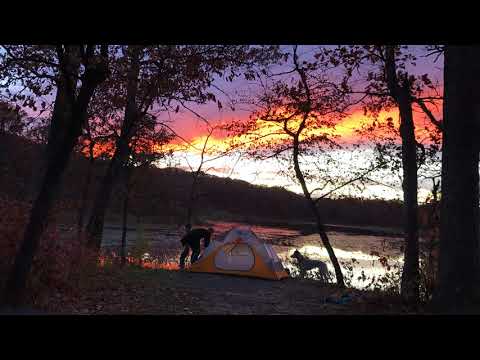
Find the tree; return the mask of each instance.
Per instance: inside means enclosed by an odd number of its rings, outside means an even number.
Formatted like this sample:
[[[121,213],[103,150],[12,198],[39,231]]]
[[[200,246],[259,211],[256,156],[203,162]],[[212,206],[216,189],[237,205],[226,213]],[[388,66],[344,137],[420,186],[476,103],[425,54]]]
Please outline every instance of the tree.
[[[254,113],[249,122],[237,125],[240,133],[249,136],[253,145],[253,154],[264,151],[270,154],[269,157],[277,157],[281,154],[287,153],[291,154],[290,163],[293,167],[293,171],[315,220],[318,234],[328,254],[335,271],[337,285],[341,288],[345,286],[342,270],[325,229],[324,221],[308,187],[305,174],[300,165],[302,156],[308,151],[312,152],[318,156],[328,149],[336,148],[335,136],[330,133],[350,104],[340,88],[328,78],[328,64],[324,61],[300,61],[297,52],[297,46],[293,47],[293,70],[284,72],[295,76],[290,81],[281,79],[275,81],[270,85],[265,85],[263,94],[260,94],[256,104],[259,109]],[[259,126],[264,126],[257,136],[253,135]],[[272,136],[277,136],[276,141],[272,141]]]
[[[190,188],[189,197],[187,203],[187,208],[185,224],[190,226],[192,223],[192,218],[195,205],[198,196],[196,195],[197,186],[201,172],[205,162],[205,154],[207,150],[207,145],[209,140],[212,135],[214,130],[213,128],[209,128],[207,136],[205,138],[200,154],[200,159],[199,164],[196,170],[191,167],[187,159],[187,162],[190,168],[192,176],[192,183]]]
[[[123,49],[124,55],[118,59],[118,77],[112,77],[113,86],[107,86],[105,96],[111,99],[117,110],[124,109],[124,114],[121,133],[116,143],[115,152],[97,194],[91,216],[87,226],[88,244],[91,248],[99,249],[101,245],[105,213],[110,199],[113,186],[119,177],[122,167],[128,155],[128,143],[135,134],[138,123],[150,109],[178,111],[179,107],[191,102],[196,103],[203,103],[217,100],[209,90],[215,76],[226,76],[229,81],[239,75],[235,72],[243,68],[245,77],[251,76],[250,68],[257,64],[268,63],[276,56],[276,47],[222,46],[129,46]],[[122,76],[125,71],[128,75]],[[229,71],[229,75],[224,75]]]
[[[220,149],[214,144],[209,146],[209,141],[213,136],[214,132],[221,129],[221,126],[212,126],[206,118],[196,112],[192,111],[194,114],[205,122],[207,129],[207,134],[195,144],[189,142],[177,135],[175,135],[185,142],[187,146],[180,151],[184,152],[193,151],[199,154],[198,166],[194,170],[188,159],[187,155],[185,155],[185,160],[190,170],[192,180],[189,193],[186,212],[185,225],[192,225],[192,219],[196,205],[196,204],[200,197],[197,190],[202,173],[204,176],[212,167],[205,169],[204,166],[208,163],[229,155],[236,149],[232,147],[225,149]],[[208,159],[207,155],[213,155]],[[232,167],[232,173],[234,168]]]
[[[402,143],[403,192],[404,194],[405,247],[404,264],[402,273],[401,288],[402,294],[407,301],[415,303],[419,298],[419,254],[418,231],[418,199],[417,154],[415,134],[415,128],[413,118],[411,89],[414,78],[409,77],[407,73],[401,73],[398,77],[395,56],[395,49],[392,45],[385,48],[385,78],[390,95],[398,105],[400,116],[400,131]]]
[[[442,156],[442,183],[440,235],[439,282],[435,300],[441,311],[459,311],[466,305],[471,305],[478,293],[479,275],[479,183],[480,117],[478,107],[480,101],[477,89],[480,78],[480,48],[476,46],[445,46],[444,84],[444,114],[443,124],[444,130]]]
[[[246,144],[240,143],[234,145],[223,142],[219,146],[218,142],[213,141],[213,144],[208,144],[214,140],[213,134],[217,131],[220,132],[225,129],[225,125],[212,125],[210,121],[198,112],[184,105],[183,106],[196,117],[204,122],[206,126],[206,135],[197,138],[192,142],[186,139],[177,133],[165,123],[161,124],[168,129],[171,133],[183,143],[182,145],[178,144],[173,145],[172,152],[173,157],[179,152],[181,157],[185,161],[190,171],[191,177],[191,183],[188,198],[186,204],[186,208],[185,225],[191,225],[194,212],[198,201],[205,192],[201,193],[198,192],[201,177],[214,168],[213,166],[205,168],[206,164],[231,155]],[[198,164],[195,169],[189,162],[188,155],[193,153],[199,155]],[[231,176],[240,159],[242,154],[240,153],[230,170],[230,172],[227,177]],[[231,101],[230,105],[233,111],[234,107],[233,102],[229,99]],[[226,92],[225,95],[229,96]]]
[[[78,209],[77,222],[77,230],[79,235],[84,229],[84,220],[87,209],[88,197],[91,184],[95,160],[99,158],[108,159],[114,151],[113,144],[116,138],[116,133],[115,124],[108,119],[102,118],[102,114],[105,109],[101,108],[103,104],[98,104],[94,98],[89,109],[89,117],[85,124],[82,135],[79,139],[76,151],[88,159],[87,170],[81,196],[81,203]]]
[[[1,63],[2,78],[9,78],[5,86],[17,83],[29,88],[33,94],[26,97],[27,105],[35,107],[34,95],[49,94],[55,89],[56,93],[46,149],[47,167],[39,193],[35,199],[21,245],[16,255],[13,267],[7,281],[5,302],[9,305],[16,306],[21,304],[26,286],[33,259],[46,226],[46,222],[56,196],[59,192],[62,177],[72,151],[76,143],[87,116],[87,111],[90,100],[99,84],[103,82],[108,75],[108,47],[104,45],[70,46],[59,45],[55,46],[4,46],[5,52],[0,59]],[[14,95],[13,99],[18,99],[18,95]]]
[[[415,125],[413,117],[413,105],[417,103],[428,116],[432,115],[425,102],[432,100],[433,96],[425,97],[421,96],[425,88],[432,90],[434,86],[427,73],[417,77],[409,74],[407,66],[415,66],[416,57],[404,46],[366,46],[339,47],[333,53],[332,62],[344,64],[348,78],[363,65],[375,66],[367,72],[366,83],[362,91],[353,91],[346,83],[343,90],[350,93],[360,93],[365,96],[368,101],[365,106],[365,110],[377,114],[382,109],[388,108],[393,105],[398,107],[400,118],[399,134],[401,141],[401,159],[403,175],[402,187],[403,189],[405,249],[401,285],[401,294],[408,303],[416,304],[419,299],[419,249],[418,226],[418,171],[419,159],[425,156],[425,147],[417,141],[415,134]],[[441,130],[441,123],[433,119],[432,123]],[[417,150],[421,151],[421,156],[417,156]],[[376,149],[386,149],[378,145]]]
[[[121,258],[121,266],[125,265],[126,261],[126,241],[127,219],[130,205],[132,202],[132,190],[134,190],[139,176],[155,163],[171,154],[171,152],[163,149],[163,145],[167,144],[173,137],[173,134],[163,127],[156,126],[156,119],[148,115],[142,123],[142,127],[138,129],[136,134],[129,145],[129,155],[127,160],[123,166],[123,196],[122,223]]]

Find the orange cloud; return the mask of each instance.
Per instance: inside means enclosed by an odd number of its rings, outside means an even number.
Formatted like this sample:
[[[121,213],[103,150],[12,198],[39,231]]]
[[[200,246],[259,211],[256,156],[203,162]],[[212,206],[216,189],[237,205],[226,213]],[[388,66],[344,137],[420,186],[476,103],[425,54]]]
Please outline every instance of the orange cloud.
[[[219,131],[212,134],[209,138],[205,149],[207,154],[223,153],[241,145],[248,146],[273,147],[292,140],[284,131],[281,124],[256,119],[252,130],[239,135],[229,136],[224,132]],[[338,142],[348,144],[360,144],[366,142],[366,138],[359,133],[361,129],[372,125],[373,118],[364,114],[362,110],[358,109],[342,119],[337,120],[334,126],[321,126],[313,120],[309,121],[301,136],[301,141],[324,135],[336,138]],[[194,154],[201,154],[208,135],[200,134],[189,138],[189,145],[182,140],[176,139],[167,144],[151,144],[151,151],[156,152],[165,152],[169,151],[180,152],[184,151]],[[397,108],[382,112],[378,114],[376,127],[372,129],[374,135],[380,137],[386,134],[388,121],[392,124],[394,129],[399,129],[399,117]],[[414,117],[416,129],[416,135],[418,139],[428,139],[430,133],[436,130],[434,125],[427,119],[424,113],[415,110]],[[115,147],[113,143],[101,143],[94,146],[95,157],[102,155],[112,157]],[[300,119],[292,119],[289,123],[288,128],[294,131],[299,127]],[[82,152],[88,157],[88,147],[86,146]],[[238,123],[250,121],[238,119]],[[433,114],[438,117],[438,111]]]
[[[362,128],[365,134],[365,128],[371,127],[374,119],[370,116],[365,115],[360,109],[341,119],[333,126],[318,126],[315,124],[309,124],[302,133],[300,139],[305,140],[324,135],[326,136],[335,137],[338,142],[342,143],[351,144],[355,143],[360,144],[366,142],[369,136],[362,136]],[[232,137],[212,136],[209,140],[207,148],[219,151],[225,151],[233,144],[260,144],[260,146],[273,146],[282,144],[291,140],[290,136],[284,132],[281,124],[256,119],[254,129],[244,134],[238,135]],[[376,126],[372,130],[374,134],[368,134],[369,130],[366,131],[366,135],[374,135],[379,138],[388,135],[392,136],[391,129],[387,125],[389,122],[397,132],[400,125],[399,115],[397,109],[391,109],[393,110],[383,111],[378,114],[376,121]],[[428,139],[430,133],[437,131],[435,127],[430,121],[425,119],[424,113],[414,112],[415,131],[417,139]],[[199,136],[192,139],[192,143],[197,149],[201,149],[206,139],[206,136]],[[293,120],[289,122],[288,128],[295,131],[298,127],[301,119]],[[400,142],[399,138],[396,139]]]

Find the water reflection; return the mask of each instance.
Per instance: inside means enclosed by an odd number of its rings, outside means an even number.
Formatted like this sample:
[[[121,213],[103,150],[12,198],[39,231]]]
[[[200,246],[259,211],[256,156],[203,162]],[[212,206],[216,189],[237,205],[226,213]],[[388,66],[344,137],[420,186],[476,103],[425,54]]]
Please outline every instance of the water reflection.
[[[344,277],[350,280],[350,285],[359,288],[363,288],[372,287],[371,280],[375,280],[378,283],[386,285],[398,282],[399,272],[402,266],[403,260],[402,246],[403,240],[397,237],[392,237],[365,235],[356,235],[337,232],[329,232],[329,238],[332,246],[339,261],[343,268]],[[326,262],[329,269],[333,272],[333,267],[328,258],[328,255],[320,240],[318,235],[313,234],[306,236],[301,236],[295,240],[296,246],[301,250],[305,251],[308,256]]]
[[[339,261],[343,268],[344,276],[349,278],[352,286],[359,288],[365,288],[373,277],[377,278],[395,270],[394,265],[401,266],[403,260],[400,246],[402,241],[398,238],[377,236],[344,234],[340,232],[330,232],[329,236],[332,246]],[[285,267],[295,274],[297,269],[290,257],[296,248],[304,255],[311,259],[324,261],[333,275],[334,270],[327,253],[317,234],[303,235],[299,231],[286,228],[250,225],[228,222],[216,222],[208,225],[214,227],[215,237],[221,236],[233,227],[240,226],[249,228],[261,238],[272,244]],[[142,234],[149,248],[144,260],[144,267],[176,270],[181,249],[179,240],[183,234],[183,228],[156,224],[144,226]],[[104,229],[104,248],[118,250],[121,233],[121,229],[111,226]],[[135,248],[138,236],[134,228],[127,232],[127,247],[129,251]],[[388,258],[387,265],[391,266],[390,269],[381,262],[384,257]],[[316,270],[312,270],[307,273],[314,276]]]

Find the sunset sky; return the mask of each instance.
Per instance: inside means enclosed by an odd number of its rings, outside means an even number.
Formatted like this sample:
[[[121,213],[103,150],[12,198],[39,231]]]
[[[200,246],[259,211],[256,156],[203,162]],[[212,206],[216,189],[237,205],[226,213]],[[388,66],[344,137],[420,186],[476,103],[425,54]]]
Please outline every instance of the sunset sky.
[[[271,186],[282,186],[290,190],[301,193],[301,188],[282,172],[285,167],[274,159],[255,161],[239,152],[235,152],[230,155],[206,163],[204,169],[208,169],[208,173],[219,176],[226,176],[247,181],[255,184]],[[368,166],[368,159],[372,153],[372,149],[365,139],[359,137],[356,132],[362,125],[371,123],[372,119],[365,116],[359,106],[350,110],[349,114],[338,123],[333,132],[341,136],[341,143],[346,144],[361,144],[363,150],[354,152],[347,149],[336,151],[335,156],[339,161],[332,170],[348,173]],[[168,118],[172,126],[179,135],[193,144],[199,149],[203,146],[207,130],[204,122],[186,109],[176,114],[170,114]],[[248,118],[253,108],[248,106],[239,106],[233,111],[224,105],[220,111],[215,103],[205,105],[191,107],[193,110],[205,118],[212,124],[217,124],[230,121],[241,122]],[[337,194],[352,194],[357,196],[386,198],[388,199],[401,198],[402,194],[399,179],[385,173],[375,175],[390,186],[376,185],[369,185],[361,192],[344,189]],[[185,143],[179,139],[175,139],[177,151],[173,165],[189,170],[189,165],[196,169],[199,163],[199,151],[185,147]],[[435,63],[430,59],[420,57],[417,61],[417,66],[408,70],[412,73],[421,74],[428,73],[441,90],[443,65],[441,59]],[[233,98],[236,94],[249,93],[254,93],[258,90],[258,86],[255,82],[238,79],[231,84],[220,80],[215,85]],[[414,113],[418,140],[425,138],[431,125],[419,108],[415,108]],[[214,132],[208,143],[214,149],[224,149],[228,140],[220,132]],[[379,117],[380,122],[389,117],[393,118],[394,124],[398,127],[398,113],[397,108],[387,112],[382,112]],[[419,181],[419,200],[423,200],[428,193],[430,183]],[[301,56],[310,57],[315,50],[316,46],[303,46],[298,49]],[[434,114],[441,119],[441,104],[431,108]],[[227,97],[218,90],[215,95],[222,101],[228,102]],[[309,184],[311,190],[319,185],[315,181]],[[304,166],[307,171],[311,159],[307,158]],[[159,119],[167,120],[167,114],[159,114]],[[312,162],[319,160],[311,158]],[[216,156],[212,154],[208,159]],[[273,135],[272,139],[279,138]]]
[[[286,165],[274,159],[254,160],[240,151],[236,151],[214,160],[219,155],[213,153],[226,149],[231,138],[227,139],[224,133],[215,130],[208,143],[212,153],[206,156],[207,161],[203,170],[210,174],[220,176],[228,176],[255,184],[270,186],[281,186],[301,194],[301,189],[286,170]],[[348,179],[350,175],[368,167],[372,154],[372,146],[355,132],[364,125],[370,124],[372,119],[365,116],[360,106],[349,109],[347,116],[337,123],[335,129],[329,131],[341,136],[339,142],[347,147],[341,150],[331,150],[329,154],[336,161],[332,164],[327,164],[324,157],[312,155],[304,159],[301,169],[314,172],[314,163],[329,175]],[[179,136],[167,147],[175,151],[173,159],[157,164],[161,166],[176,166],[186,170],[198,167],[200,155],[198,149],[202,148],[207,132],[207,128],[204,121],[190,111],[181,108],[178,113],[159,112],[156,115],[159,122],[166,122]],[[211,90],[224,106],[220,110],[215,102],[202,105],[189,104],[190,108],[214,125],[230,122],[242,122],[248,119],[255,107],[244,103],[235,105],[235,112],[228,107],[229,99],[241,99],[244,95],[253,96],[259,91],[259,82],[238,78],[231,83],[217,77]],[[361,191],[349,187],[334,193],[338,195],[347,194],[366,197],[377,197],[389,199],[402,198],[401,179],[388,173],[377,173],[371,177],[377,179],[379,183],[371,184]],[[419,56],[415,67],[408,68],[409,73],[419,75],[427,73],[441,92],[442,90],[443,58],[433,63],[433,59]],[[418,140],[425,139],[431,126],[420,108],[413,108]],[[319,46],[299,46],[298,52],[300,60],[310,59],[315,53]],[[381,112],[378,121],[383,122],[389,117],[393,119],[393,123],[398,127],[398,109]],[[428,194],[430,183],[419,180],[419,197],[421,201]],[[276,73],[288,71],[291,65],[275,65],[269,69]],[[432,112],[441,120],[441,106],[439,102],[436,107],[431,107]],[[308,184],[311,189],[321,186],[321,182],[313,180]],[[275,143],[283,139],[277,135],[268,138]],[[259,123],[259,132],[268,133],[263,124]],[[290,52],[293,46],[281,46],[285,50]],[[360,150],[352,150],[353,144],[360,145]],[[194,145],[196,149],[186,145],[185,140]],[[324,192],[332,189],[332,185],[325,187]],[[418,54],[421,55],[421,46],[417,46]],[[361,86],[361,79],[357,79]]]
[[[229,139],[224,137],[219,133],[214,133],[209,139],[207,148],[211,149],[214,154],[206,156],[207,161],[203,168],[210,174],[220,176],[228,176],[232,178],[244,180],[254,184],[272,186],[281,186],[301,194],[301,188],[293,179],[285,176],[282,172],[286,167],[275,159],[259,160],[254,160],[239,151],[235,151],[229,155],[210,161],[227,148]],[[331,150],[332,156],[339,160],[331,171],[349,172],[353,169],[368,168],[368,161],[372,156],[372,148],[364,139],[357,135],[355,131],[361,128],[362,124],[368,124],[373,120],[363,115],[362,110],[357,110],[340,122],[333,132],[341,136],[340,140],[347,148],[340,150]],[[392,187],[376,185],[368,185],[365,191],[350,193],[355,196],[376,197],[391,199],[401,198],[402,193],[399,180],[384,172],[376,174]],[[203,123],[193,119],[180,119],[176,125],[178,133],[198,149],[202,148],[206,138],[206,131]],[[188,171],[191,167],[196,169],[200,162],[200,151],[187,146],[180,140],[176,140],[172,149],[176,150],[174,160],[168,164],[178,166]],[[416,117],[417,137],[422,139],[428,131],[429,123],[422,114],[418,113]],[[379,119],[382,123],[386,118],[392,117],[395,124],[398,124],[398,114],[396,110],[380,113]],[[421,200],[428,195],[429,183],[422,187],[422,182],[420,182],[419,196]],[[359,150],[350,150],[350,144],[359,144],[363,146]],[[230,114],[235,120],[242,121],[243,117]],[[318,183],[312,181],[309,185],[311,189],[317,187]],[[338,194],[348,194],[348,188],[338,192]],[[280,141],[282,137],[274,135],[270,138]],[[192,124],[188,127],[184,125],[188,121]],[[184,126],[186,127],[183,136],[182,131]],[[304,169],[308,170],[308,165],[304,165]],[[221,121],[221,114],[216,120]],[[312,158],[312,162],[318,160]]]

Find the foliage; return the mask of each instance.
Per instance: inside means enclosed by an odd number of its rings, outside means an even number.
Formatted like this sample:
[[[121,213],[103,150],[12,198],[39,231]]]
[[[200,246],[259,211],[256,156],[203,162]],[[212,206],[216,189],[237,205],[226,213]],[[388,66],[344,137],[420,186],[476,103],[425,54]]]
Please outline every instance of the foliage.
[[[0,101],[0,133],[6,133],[20,135],[25,130],[26,124],[25,117],[26,119],[26,113],[21,110],[19,106],[15,106],[7,102]]]
[[[324,58],[343,69],[342,87],[345,92],[356,96],[363,109],[365,115],[369,115],[372,119],[371,123],[365,123],[358,132],[364,140],[374,145],[375,151],[375,161],[387,164],[390,171],[397,174],[401,168],[401,155],[402,147],[399,142],[400,134],[400,121],[389,116],[385,118],[380,117],[382,112],[388,112],[398,107],[396,94],[392,94],[386,74],[386,45],[351,45],[336,47],[330,50],[319,51],[316,56],[322,59]],[[439,177],[440,150],[442,125],[441,120],[435,119],[432,109],[438,110],[442,103],[441,86],[440,82],[432,80],[434,62],[431,62],[432,73],[417,73],[416,68],[417,62],[422,58],[426,58],[431,48],[416,48],[410,46],[400,45],[394,47],[395,64],[397,70],[396,75],[399,87],[407,87],[415,110],[419,110],[425,116],[415,116],[415,134],[417,145],[417,165],[420,178]]]
[[[357,283],[356,287],[362,290],[374,291],[395,296],[400,294],[400,288],[403,264],[399,259],[395,259],[384,253],[374,251],[369,254],[379,259],[377,260],[372,260],[372,267],[377,261],[381,264],[383,271],[381,275],[366,275],[365,271],[361,270],[359,275],[354,279],[354,269],[358,268],[359,264],[357,260],[353,258],[342,262],[342,266],[344,270],[345,278],[345,282],[348,287],[353,287],[353,282],[355,279]],[[437,260],[434,254],[433,263],[430,250],[423,248],[420,255],[420,277],[419,281],[420,287],[420,301],[425,304],[431,301],[436,282]]]
[[[34,305],[41,305],[48,301],[49,297],[54,295],[52,289],[69,292],[74,291],[76,281],[82,272],[87,272],[89,258],[83,247],[81,238],[75,237],[73,233],[67,233],[61,236],[59,226],[55,220],[57,213],[62,211],[62,207],[57,205],[48,222],[47,228],[42,237],[39,250],[34,259],[28,285],[29,302]],[[0,251],[2,255],[0,262],[0,272],[4,275],[8,274],[21,241],[30,210],[31,204],[2,197],[0,201]],[[6,278],[2,276],[0,286],[3,291]]]

